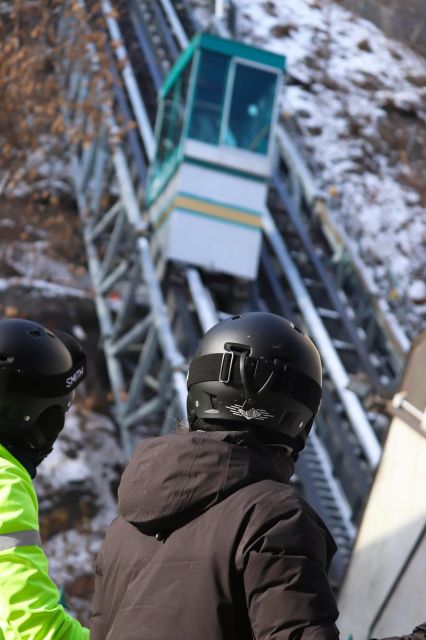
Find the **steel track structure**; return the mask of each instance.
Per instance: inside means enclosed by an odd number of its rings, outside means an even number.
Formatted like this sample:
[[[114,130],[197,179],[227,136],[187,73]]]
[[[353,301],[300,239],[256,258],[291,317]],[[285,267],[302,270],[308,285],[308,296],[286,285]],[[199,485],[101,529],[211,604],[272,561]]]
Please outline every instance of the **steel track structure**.
[[[399,377],[402,365],[410,343],[395,322],[386,302],[380,299],[374,286],[369,282],[364,269],[352,252],[342,230],[332,223],[323,198],[290,136],[283,126],[278,129],[277,136],[278,161],[272,187],[278,192],[281,211],[290,209],[296,212],[296,217],[309,223],[309,227],[316,229],[315,240],[316,250],[321,252],[321,260],[330,272],[332,281],[327,283],[325,287],[332,299],[332,308],[339,304],[330,289],[334,288],[341,298],[344,305],[352,310],[350,322],[345,321],[345,310],[342,305],[336,310],[346,328],[344,333],[349,333],[351,342],[355,344],[374,390],[385,393],[387,388],[394,388]],[[169,15],[164,3],[153,0],[130,0],[129,9],[133,24],[137,24],[136,14],[140,17],[139,25],[147,20],[155,42],[161,41],[161,33],[178,18],[185,29],[187,39],[175,37],[173,47],[169,48],[167,68],[176,60],[177,56],[199,27],[191,16],[187,3],[183,1],[174,3],[173,16]],[[150,51],[146,60],[152,69],[156,53],[144,40],[143,48]],[[218,29],[218,23],[213,21],[211,26],[221,33],[227,35],[231,29],[222,26]],[[157,67],[158,87],[164,78]],[[123,15],[121,19],[125,34],[127,16]],[[311,258],[315,254],[311,249],[306,252]],[[164,57],[167,46],[161,48]],[[140,60],[133,51],[133,57]],[[173,32],[168,38],[173,38]]]
[[[258,283],[250,287],[225,279],[215,279],[192,268],[170,269],[151,253],[149,225],[141,212],[148,165],[154,154],[155,91],[173,61],[188,39],[179,14],[187,10],[183,3],[133,1],[118,21],[112,15],[110,2],[102,2],[110,40],[121,44],[110,48],[111,69],[117,80],[110,123],[113,130],[116,119],[137,121],[137,128],[129,130],[118,144],[103,126],[88,149],[74,147],[73,156],[76,190],[109,377],[114,395],[115,412],[126,454],[130,455],[137,438],[172,431],[178,421],[185,420],[185,375],[188,361],[201,334],[230,311],[222,302],[233,290],[242,310],[269,309],[302,323],[319,345],[325,362],[324,404],[313,435],[297,467],[304,492],[327,522],[340,545],[335,574],[337,584],[350,554],[356,523],[369,488],[371,474],[380,456],[380,444],[356,393],[349,388],[351,369],[364,371],[374,389],[385,386],[397,373],[402,351],[400,336],[388,338],[372,313],[364,313],[362,320],[369,323],[368,335],[348,310],[353,302],[342,284],[354,278],[346,256],[343,270],[332,256],[332,271],[323,250],[320,257],[306,223],[319,218],[311,179],[300,160],[284,159],[290,143],[279,141],[280,157],[271,195],[271,213],[265,220],[265,240]],[[64,81],[69,99],[83,100],[92,74],[64,65]],[[376,335],[380,336],[382,357],[370,362]],[[321,305],[311,293],[322,289],[326,292]],[[323,247],[331,233],[324,224],[321,228]],[[311,267],[303,269],[298,256],[309,256]],[[79,118],[79,113],[67,113],[70,122]],[[186,17],[187,30],[195,25]],[[336,332],[336,321],[342,328],[343,333]],[[388,348],[393,339],[399,348]],[[341,358],[341,353],[350,353],[350,358]],[[139,60],[139,68],[132,65],[133,60]],[[293,235],[294,244],[286,246]]]

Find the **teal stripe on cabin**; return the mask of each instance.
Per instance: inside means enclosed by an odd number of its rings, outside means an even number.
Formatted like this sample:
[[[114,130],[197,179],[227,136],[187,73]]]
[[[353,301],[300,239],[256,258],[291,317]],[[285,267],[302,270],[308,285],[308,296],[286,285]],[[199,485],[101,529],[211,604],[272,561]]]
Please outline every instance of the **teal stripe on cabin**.
[[[271,67],[281,71],[285,71],[286,65],[286,57],[263,49],[258,48],[233,40],[221,38],[212,34],[202,33],[196,35],[192,40],[185,51],[179,57],[170,71],[159,92],[160,96],[164,97],[188,64],[197,48],[213,51],[231,57],[236,57],[244,59]]]
[[[205,49],[221,53],[230,57],[238,57],[271,67],[284,72],[287,60],[284,56],[262,49],[245,44],[234,40],[226,39],[207,33],[203,33],[198,36],[201,49]]]
[[[266,183],[269,178],[263,175],[257,174],[247,171],[240,170],[204,160],[200,160],[191,156],[185,155],[184,160],[185,163],[197,165],[208,169],[217,171],[228,174],[233,175],[247,179],[257,181],[262,183]]]
[[[180,55],[170,71],[167,76],[159,92],[159,97],[164,97],[175,82],[178,77],[183,71],[187,65],[190,61],[198,44],[199,40],[199,36],[195,36],[186,49]]]
[[[238,206],[232,203],[227,203],[203,196],[201,196],[188,192],[180,191],[177,195],[182,197],[191,198],[195,202],[206,203],[211,204],[216,206],[230,209],[238,211],[257,217],[262,217],[262,213],[260,211]]]
[[[262,213],[260,212],[227,204],[206,198],[200,198],[188,193],[180,192],[170,199],[153,221],[154,228],[157,230],[165,223],[175,209],[192,214],[207,217],[216,221],[230,223],[257,231],[262,230]]]
[[[179,207],[179,211],[181,211],[187,214],[200,217],[208,218],[222,223],[229,224],[247,229],[257,233],[261,232],[261,227],[255,227],[249,224],[229,219],[221,218],[211,215],[207,213],[195,211],[183,208],[184,207]]]

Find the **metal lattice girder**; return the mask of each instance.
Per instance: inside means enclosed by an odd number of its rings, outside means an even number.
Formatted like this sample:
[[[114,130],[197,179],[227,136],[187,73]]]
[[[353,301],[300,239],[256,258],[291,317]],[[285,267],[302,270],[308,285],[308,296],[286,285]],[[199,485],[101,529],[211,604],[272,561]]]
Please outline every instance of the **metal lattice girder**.
[[[115,129],[116,113],[108,113],[109,133],[105,122],[95,137],[89,120],[74,111],[72,115],[95,139],[87,148],[74,147],[74,165],[77,195],[83,223],[83,230],[94,288],[104,350],[115,403],[115,409],[125,451],[130,455],[136,437],[156,433],[166,433],[174,429],[177,422],[185,416],[186,387],[184,375],[185,363],[175,344],[183,325],[186,331],[182,308],[176,296],[176,322],[173,335],[155,270],[148,240],[146,222],[139,211],[140,191],[144,183],[135,161],[135,144],[130,144],[127,136],[120,139]],[[340,491],[332,472],[332,464],[322,453],[321,447],[312,445],[307,451],[306,466],[308,474],[335,534],[348,549],[351,542],[350,519],[343,497],[339,503]],[[201,328],[206,332],[220,317],[210,292],[204,285],[198,271],[191,268],[184,271],[187,299],[191,300]],[[87,67],[83,78],[71,70],[69,76],[74,94],[82,100],[90,84]],[[124,82],[132,104],[135,96],[134,83]],[[126,100],[118,98],[115,108],[122,108]],[[141,141],[151,138],[139,130]],[[111,143],[111,133],[115,135],[115,143]],[[166,272],[164,287],[169,285]]]
[[[148,241],[144,235],[147,226],[140,212],[126,155],[116,136],[113,115],[109,114],[110,132],[104,122],[95,138],[92,123],[77,112],[68,112],[68,120],[86,128],[94,139],[90,146],[75,145],[73,160],[74,176],[78,203],[83,225],[83,232],[100,324],[103,347],[114,398],[116,416],[120,427],[124,449],[130,455],[136,437],[170,430],[176,422],[186,419],[186,362],[176,347],[161,289],[156,276]],[[90,75],[79,78],[71,71],[68,79],[78,86],[79,96],[82,101],[90,83]]]

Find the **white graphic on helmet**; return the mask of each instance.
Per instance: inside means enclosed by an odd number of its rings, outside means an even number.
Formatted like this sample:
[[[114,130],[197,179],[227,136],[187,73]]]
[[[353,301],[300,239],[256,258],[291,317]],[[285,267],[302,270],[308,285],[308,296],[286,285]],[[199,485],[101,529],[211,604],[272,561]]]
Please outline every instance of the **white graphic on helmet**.
[[[242,405],[234,404],[236,405],[226,406],[230,410],[233,415],[242,416],[248,420],[256,419],[259,420],[266,420],[274,417],[274,415],[263,409],[252,408],[248,410],[244,410]]]
[[[81,367],[75,371],[71,376],[67,377],[65,383],[66,383],[66,387],[69,388],[83,376],[85,372],[83,367]]]

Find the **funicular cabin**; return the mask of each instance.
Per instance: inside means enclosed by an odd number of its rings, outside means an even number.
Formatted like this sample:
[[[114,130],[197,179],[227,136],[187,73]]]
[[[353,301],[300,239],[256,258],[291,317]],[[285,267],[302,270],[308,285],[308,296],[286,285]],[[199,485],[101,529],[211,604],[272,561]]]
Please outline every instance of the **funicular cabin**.
[[[147,207],[154,232],[154,246],[166,260],[181,261],[212,271],[229,274],[246,279],[256,279],[262,236],[262,222],[273,155],[273,131],[277,116],[278,92],[285,64],[285,58],[273,53],[208,34],[199,34],[174,65],[161,89],[156,128],[156,158],[150,170],[147,191]]]

